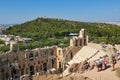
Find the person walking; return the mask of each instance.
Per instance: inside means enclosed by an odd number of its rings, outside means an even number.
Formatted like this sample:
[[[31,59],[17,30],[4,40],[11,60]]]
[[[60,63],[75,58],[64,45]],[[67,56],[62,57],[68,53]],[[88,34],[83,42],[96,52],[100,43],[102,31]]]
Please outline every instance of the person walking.
[[[104,56],[103,59],[103,68],[104,70],[108,67],[107,66],[108,61],[106,56]]]
[[[99,59],[95,61],[97,69],[97,73],[98,72],[102,70],[102,60],[100,56],[100,59]]]
[[[111,59],[112,63],[112,71],[116,70],[115,69],[115,66],[117,62],[114,56],[112,56],[112,61]]]

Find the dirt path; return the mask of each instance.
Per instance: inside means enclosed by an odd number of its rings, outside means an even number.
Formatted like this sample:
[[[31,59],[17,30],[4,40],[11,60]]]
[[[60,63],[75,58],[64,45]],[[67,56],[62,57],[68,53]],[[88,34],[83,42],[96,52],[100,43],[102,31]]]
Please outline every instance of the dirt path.
[[[113,69],[111,67],[103,71],[97,72],[97,69],[96,68],[90,71],[88,71],[82,74],[84,76],[91,78],[93,80],[120,80],[120,78],[117,77],[115,71],[110,71]],[[120,61],[119,61],[116,66],[116,67],[120,67]]]

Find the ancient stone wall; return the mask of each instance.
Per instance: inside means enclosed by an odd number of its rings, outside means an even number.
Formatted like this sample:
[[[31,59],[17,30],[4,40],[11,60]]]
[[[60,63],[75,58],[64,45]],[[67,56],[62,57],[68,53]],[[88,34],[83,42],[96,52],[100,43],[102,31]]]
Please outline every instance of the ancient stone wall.
[[[79,36],[77,37],[73,37],[70,41],[70,46],[73,47],[82,47],[88,44],[88,37],[87,33],[85,29],[81,29],[79,33]]]
[[[22,77],[22,75],[31,75],[29,76],[33,75],[40,74],[38,75],[46,74],[44,73],[53,68],[55,69],[58,69],[62,67],[62,57],[63,57],[62,53],[62,49],[57,47],[50,47],[48,48],[43,48],[35,50],[22,51],[18,52],[11,52],[7,54],[0,56],[0,80],[9,79],[7,78],[12,78],[16,79]]]
[[[81,29],[78,36],[76,37],[72,37],[74,38],[70,39],[70,46],[71,48],[68,55],[67,54],[66,62],[70,61],[79,50],[84,46],[88,44],[88,38],[87,31],[85,29]],[[66,51],[65,53],[67,53]],[[68,46],[68,48],[69,48],[69,47]],[[66,50],[67,52],[67,49]]]

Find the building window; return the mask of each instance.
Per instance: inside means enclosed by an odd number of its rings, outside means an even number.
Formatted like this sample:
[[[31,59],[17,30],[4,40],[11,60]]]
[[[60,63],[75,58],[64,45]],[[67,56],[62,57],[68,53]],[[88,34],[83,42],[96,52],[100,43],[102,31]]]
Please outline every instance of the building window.
[[[61,54],[61,50],[59,50],[59,56]]]
[[[26,74],[28,74],[28,68],[26,68]]]
[[[31,63],[28,63],[28,67],[30,64]]]
[[[47,55],[46,52],[44,52],[43,57],[45,57]]]
[[[38,66],[36,66],[36,72],[40,71],[39,70]]]
[[[53,49],[50,50],[50,55],[55,55],[52,53],[54,53]]]
[[[14,56],[14,62],[18,61],[18,56]]]
[[[38,64],[40,64],[40,61],[38,61]]]
[[[84,39],[84,45],[86,45],[86,39]]]
[[[46,57],[47,54],[45,50],[41,52],[42,57]]]
[[[23,69],[25,66],[25,64],[23,64]]]
[[[52,55],[50,56],[53,56],[53,52],[49,53]]]
[[[12,69],[14,74],[17,74],[17,70],[14,68]]]
[[[47,71],[47,63],[44,63],[43,66],[43,70],[46,71]]]
[[[34,66],[30,66],[29,69],[30,67],[30,75],[34,75]]]
[[[20,64],[19,66],[19,70],[21,68]]]
[[[76,48],[78,45],[78,40],[76,38],[75,43]]]
[[[4,69],[0,69],[2,70],[0,71],[4,73]]]
[[[61,65],[61,62],[59,62],[59,70],[62,66]]]
[[[82,46],[82,40],[80,38],[80,46]]]
[[[42,71],[42,65],[40,65],[39,69],[40,67],[40,71]]]
[[[9,73],[6,73],[6,78],[9,78]]]
[[[73,57],[73,53],[71,51],[70,56],[71,60]]]
[[[24,75],[24,68],[22,68],[21,71],[21,75]]]
[[[54,60],[52,58],[52,69],[54,66]]]
[[[31,52],[29,55],[29,59],[32,60],[33,60],[34,56]]]
[[[38,57],[38,53],[36,53],[35,55],[36,59]]]
[[[29,55],[29,58],[33,58],[33,54],[31,52]]]

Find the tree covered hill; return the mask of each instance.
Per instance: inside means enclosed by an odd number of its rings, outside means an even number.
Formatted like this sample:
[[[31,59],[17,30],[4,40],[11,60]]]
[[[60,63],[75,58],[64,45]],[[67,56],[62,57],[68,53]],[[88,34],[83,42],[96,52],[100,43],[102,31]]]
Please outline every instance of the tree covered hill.
[[[60,46],[65,47],[69,45],[69,39],[71,38],[64,39],[64,37],[69,35],[69,33],[73,32],[78,33],[81,28],[86,28],[89,36],[90,41],[92,41],[98,43],[102,42],[114,44],[119,44],[120,42],[120,35],[119,30],[120,32],[120,26],[110,24],[102,23],[94,23],[82,22],[66,20],[61,19],[47,18],[37,18],[37,19],[23,23],[19,25],[15,25],[11,27],[9,27],[5,32],[4,30],[4,34],[13,34],[13,35],[25,37],[32,38],[33,42],[29,44],[19,44],[20,50],[23,50],[27,48],[31,48],[32,49],[38,47],[42,47],[47,46],[56,45]],[[3,46],[0,50],[7,51]],[[3,50],[4,49],[6,50]]]
[[[24,23],[20,25],[16,25],[12,27],[11,27],[4,33],[9,34],[17,35],[21,36],[33,38],[35,40],[50,38],[55,37],[62,37],[67,35],[71,32],[79,32],[80,28],[87,27],[86,23],[82,23],[73,21],[63,20],[59,19],[43,18],[38,18],[35,20],[29,21]]]
[[[101,23],[89,23],[73,21],[59,19],[47,18],[37,18],[37,19],[30,21],[24,23],[20,25],[16,25],[12,27],[11,27],[4,32],[5,34],[9,34],[18,35],[20,36],[32,38],[34,40],[38,41],[42,39],[53,38],[53,37],[57,38],[66,36],[71,32],[76,32],[78,33],[81,28],[86,28],[91,39],[92,40],[96,42],[100,42],[99,41],[98,37],[99,39],[100,37],[100,40],[108,43],[112,43],[117,40],[118,40],[118,39],[120,35],[119,30],[120,32],[120,27],[116,25]],[[120,41],[116,41],[118,42],[114,42],[116,43],[120,43]],[[97,41],[96,40],[97,38]]]

